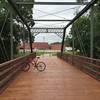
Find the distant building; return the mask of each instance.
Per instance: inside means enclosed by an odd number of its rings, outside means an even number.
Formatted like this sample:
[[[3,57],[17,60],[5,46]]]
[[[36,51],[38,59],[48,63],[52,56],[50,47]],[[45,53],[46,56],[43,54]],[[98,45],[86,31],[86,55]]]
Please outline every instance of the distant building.
[[[51,50],[61,50],[61,44],[51,44],[50,47]]]
[[[57,43],[51,44],[49,46],[48,42],[36,42],[32,43],[32,48],[35,50],[49,50],[60,51],[61,49],[61,43]],[[28,50],[30,49],[30,44],[29,43],[25,43],[25,45],[23,44],[20,45],[20,49],[23,49],[24,48]],[[65,51],[69,51],[73,49],[72,48],[64,45],[64,47]]]
[[[32,48],[34,49],[45,50],[43,49],[47,50],[51,48],[50,47],[48,43],[46,42],[35,42],[33,43],[32,44]],[[20,49],[26,48],[24,49],[30,49],[30,44],[29,43],[25,43],[25,45],[23,44],[20,45]]]
[[[48,43],[46,42],[34,42],[32,45],[33,49],[46,50],[50,49],[50,47]]]

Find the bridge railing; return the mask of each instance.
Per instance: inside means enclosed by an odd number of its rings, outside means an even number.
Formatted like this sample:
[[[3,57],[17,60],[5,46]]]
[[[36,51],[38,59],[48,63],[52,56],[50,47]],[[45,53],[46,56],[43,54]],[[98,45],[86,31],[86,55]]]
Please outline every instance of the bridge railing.
[[[21,68],[24,67],[25,63],[24,63],[28,58],[32,56],[33,57],[35,58],[36,56],[35,52],[34,54],[27,55],[22,57],[17,58],[13,60],[0,64],[0,93],[2,93],[4,89],[5,91],[6,87],[10,84],[8,83],[11,83],[12,79],[13,81],[17,75],[21,72]]]
[[[67,54],[63,54],[61,58],[61,54],[59,52],[57,56],[69,63],[76,67],[84,72],[88,74],[94,78],[98,80],[100,80],[100,60],[96,59],[94,59],[86,57],[75,55]]]

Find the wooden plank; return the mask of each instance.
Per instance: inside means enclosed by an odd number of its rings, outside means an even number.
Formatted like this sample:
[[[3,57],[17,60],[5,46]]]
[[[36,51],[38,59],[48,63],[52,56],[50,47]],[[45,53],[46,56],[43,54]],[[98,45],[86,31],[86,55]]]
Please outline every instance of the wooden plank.
[[[61,60],[56,57],[44,57],[39,60],[46,62],[47,68],[44,72],[38,72],[37,70],[33,70],[33,68],[30,69],[29,72],[24,72],[18,77],[17,78],[4,93],[0,95],[0,99],[3,100],[54,100],[76,100],[99,100],[100,98],[100,85],[99,81],[96,80],[92,78],[86,74],[77,69],[71,65],[67,63],[62,60]]]
[[[37,56],[35,54],[31,54],[26,56],[20,57],[19,58],[3,63],[4,64],[0,64],[0,93],[7,87],[10,82],[11,84],[12,79],[16,76],[17,72],[18,74],[19,72],[23,66],[23,64],[28,58],[32,56],[33,57]]]

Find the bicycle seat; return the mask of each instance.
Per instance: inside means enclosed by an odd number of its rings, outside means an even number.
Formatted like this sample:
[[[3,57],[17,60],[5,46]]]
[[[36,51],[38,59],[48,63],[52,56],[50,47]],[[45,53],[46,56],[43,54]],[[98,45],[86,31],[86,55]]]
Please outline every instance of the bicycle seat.
[[[37,58],[39,59],[41,57],[38,56]]]

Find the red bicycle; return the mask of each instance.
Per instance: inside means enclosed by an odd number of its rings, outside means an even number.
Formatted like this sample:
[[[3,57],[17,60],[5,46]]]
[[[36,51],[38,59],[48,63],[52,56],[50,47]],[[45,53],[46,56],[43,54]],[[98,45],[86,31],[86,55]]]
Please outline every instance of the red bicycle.
[[[21,69],[26,72],[27,71],[30,69],[30,65],[31,65],[39,71],[41,72],[45,70],[46,68],[46,64],[44,62],[40,61],[37,61],[41,58],[39,57],[37,57],[34,59],[31,58],[33,57],[29,58],[28,59],[24,64],[24,67]]]

